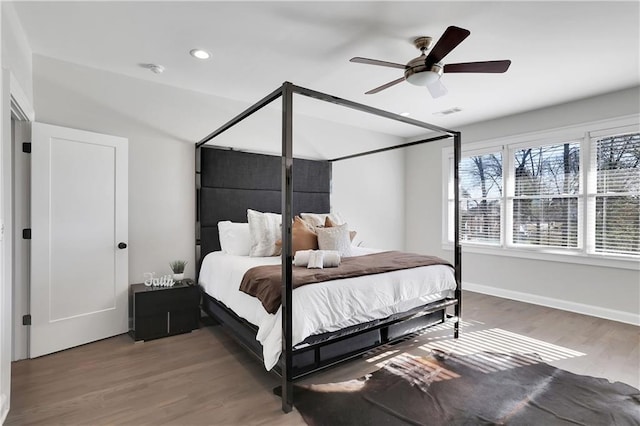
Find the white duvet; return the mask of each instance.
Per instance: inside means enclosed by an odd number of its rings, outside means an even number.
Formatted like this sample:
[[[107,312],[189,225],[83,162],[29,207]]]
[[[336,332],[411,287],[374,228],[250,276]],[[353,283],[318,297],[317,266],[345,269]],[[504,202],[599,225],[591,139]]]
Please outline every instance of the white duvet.
[[[342,279],[302,286],[293,291],[292,346],[297,345],[313,334],[335,331],[348,326],[383,318],[395,313],[406,311],[429,302],[452,296],[456,286],[453,270],[446,265],[434,265],[352,278]],[[275,366],[281,354],[282,342],[281,309],[275,314],[268,314],[258,299],[238,290],[243,276],[250,267],[271,264],[280,264],[280,257],[254,257],[229,255],[222,252],[211,252],[203,260],[199,277],[199,283],[209,295],[222,302],[239,316],[258,327],[257,339],[263,346],[264,367],[269,370]],[[375,250],[352,247],[353,255],[371,254]]]

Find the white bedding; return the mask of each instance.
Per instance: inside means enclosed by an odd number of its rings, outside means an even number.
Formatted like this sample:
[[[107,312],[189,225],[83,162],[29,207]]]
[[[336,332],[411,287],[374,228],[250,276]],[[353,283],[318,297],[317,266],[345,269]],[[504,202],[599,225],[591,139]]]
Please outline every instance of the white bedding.
[[[302,286],[293,291],[292,346],[297,345],[311,335],[338,330],[345,327],[387,317],[392,314],[405,311],[445,297],[451,297],[456,285],[452,269],[444,265],[434,265],[352,278],[342,279]],[[265,367],[268,371],[275,366],[281,353],[282,342],[281,309],[275,314],[267,313],[258,299],[238,290],[245,272],[252,267],[269,264],[280,264],[280,257],[254,257],[229,255],[222,252],[211,252],[204,258],[199,277],[199,283],[209,295],[222,302],[239,316],[258,327],[257,339],[263,346],[263,356]],[[352,247],[353,255],[361,255],[375,252],[375,250]]]

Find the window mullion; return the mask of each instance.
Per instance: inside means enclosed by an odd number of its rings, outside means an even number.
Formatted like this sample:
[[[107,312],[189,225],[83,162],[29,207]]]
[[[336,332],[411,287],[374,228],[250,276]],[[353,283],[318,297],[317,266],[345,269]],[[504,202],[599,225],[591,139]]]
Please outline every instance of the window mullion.
[[[584,138],[582,142],[585,151],[588,155],[584,155],[581,161],[583,185],[583,205],[584,209],[582,215],[582,247],[585,253],[595,253],[595,213],[596,205],[595,200],[597,167],[597,154],[594,143],[593,146],[589,132],[585,132]]]
[[[503,177],[504,181],[503,202],[504,207],[503,224],[503,247],[509,247],[513,246],[513,225],[514,221],[513,216],[513,200],[515,180],[514,176],[515,168],[512,150],[505,146],[502,147],[503,159]]]

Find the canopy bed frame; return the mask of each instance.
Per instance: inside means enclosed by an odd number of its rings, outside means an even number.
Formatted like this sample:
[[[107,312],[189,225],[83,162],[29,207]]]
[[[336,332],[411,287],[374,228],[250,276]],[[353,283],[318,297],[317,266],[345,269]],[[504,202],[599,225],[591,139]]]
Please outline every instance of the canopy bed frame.
[[[461,151],[461,133],[285,82],[281,86],[210,134],[196,144],[196,257],[199,266],[205,255],[220,248],[216,223],[221,220],[246,221],[246,208],[282,213],[282,229],[282,353],[280,362],[273,370],[282,377],[282,408],[285,413],[291,411],[293,404],[293,382],[302,377],[364,353],[378,346],[399,340],[408,334],[424,327],[444,322],[446,318],[453,323],[455,339],[459,334],[459,322],[462,306],[461,271],[461,249],[458,230],[459,208],[458,169]],[[294,348],[292,344],[292,222],[294,215],[303,212],[328,213],[329,209],[331,166],[334,162],[435,141],[453,138],[454,154],[454,272],[456,287],[453,297],[426,304],[410,311],[351,327],[335,332],[312,336]],[[433,131],[436,136],[421,140],[320,161],[293,159],[293,99],[294,93]],[[282,144],[280,157],[246,153],[207,144],[215,138],[274,101],[282,97]],[[203,310],[229,330],[234,338],[261,359],[261,344],[255,340],[257,328],[239,317],[230,309],[203,291]],[[225,176],[228,170],[251,169],[250,176]],[[446,309],[451,306],[454,310],[453,316],[446,314]],[[309,175],[323,177],[309,180]]]

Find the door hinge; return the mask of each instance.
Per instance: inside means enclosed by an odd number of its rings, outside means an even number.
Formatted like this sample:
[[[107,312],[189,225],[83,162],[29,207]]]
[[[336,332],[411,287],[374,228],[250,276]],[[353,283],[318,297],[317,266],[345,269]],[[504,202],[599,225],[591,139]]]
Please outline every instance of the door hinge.
[[[31,325],[31,315],[29,314],[25,315],[23,315],[22,321],[23,325],[27,326]]]
[[[22,238],[28,240],[32,239],[31,238],[31,229],[29,228],[25,228],[27,229],[23,229],[22,234]]]
[[[23,142],[22,145],[22,152],[25,153],[31,153],[32,151],[31,142]]]

